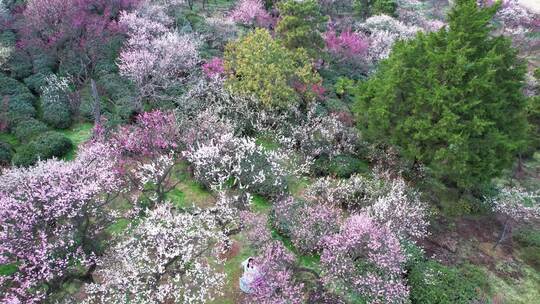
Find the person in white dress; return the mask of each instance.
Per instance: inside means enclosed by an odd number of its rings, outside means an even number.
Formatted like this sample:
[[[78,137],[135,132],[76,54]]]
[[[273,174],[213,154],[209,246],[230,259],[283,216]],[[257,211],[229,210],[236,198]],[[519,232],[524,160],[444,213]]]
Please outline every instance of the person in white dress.
[[[253,291],[252,286],[255,281],[260,277],[260,274],[254,262],[255,262],[253,258],[249,256],[246,260],[241,263],[241,265],[243,268],[243,274],[241,278],[240,279],[240,288],[243,292],[248,293],[252,293]]]

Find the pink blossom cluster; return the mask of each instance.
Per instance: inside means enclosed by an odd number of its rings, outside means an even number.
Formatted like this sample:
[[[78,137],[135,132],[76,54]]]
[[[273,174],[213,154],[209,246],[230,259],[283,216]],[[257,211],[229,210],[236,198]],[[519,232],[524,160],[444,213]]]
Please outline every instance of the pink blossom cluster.
[[[100,0],[29,0],[23,13],[22,32],[23,40],[18,43],[23,46],[37,46],[52,50],[66,43],[78,50],[86,52],[89,56],[96,56],[97,49],[115,35],[121,33],[121,29],[116,22],[117,12],[123,10],[132,10],[139,0],[124,0],[120,1]]]
[[[77,263],[88,266],[94,263],[94,256],[87,242],[93,242],[107,223],[108,214],[106,206],[110,201],[108,195],[120,191],[121,181],[115,169],[116,162],[111,147],[100,143],[93,143],[83,147],[74,161],[68,162],[53,160],[38,163],[35,167],[6,169],[0,177],[0,254],[0,264],[16,265],[17,271],[9,276],[0,276],[0,303],[40,303],[44,298],[43,284],[50,287],[61,281],[64,276],[82,271],[76,267]]]
[[[175,151],[179,149],[180,135],[180,129],[175,116],[173,112],[165,112],[158,110],[148,112],[137,115],[135,124],[123,126],[116,131],[112,137],[112,144],[123,156],[146,157],[154,157],[161,154]]]
[[[293,197],[287,197],[274,202],[273,207],[274,223],[281,232],[289,236],[295,247],[305,253],[313,253],[320,252],[322,245],[319,241],[324,237],[338,232],[340,223],[343,217],[342,213],[337,207],[326,204],[314,204],[295,200]]]
[[[352,59],[356,58],[360,56],[364,56],[368,48],[368,42],[366,38],[362,36],[358,33],[354,32],[349,29],[342,31],[338,35],[334,29],[330,28],[324,35],[324,38],[326,43],[326,47],[331,54],[340,58],[347,59]]]
[[[191,213],[177,213],[170,204],[161,204],[146,214],[138,225],[134,226],[132,231],[110,249],[99,263],[95,275],[97,282],[86,285],[85,291],[88,297],[81,303],[87,304],[108,303],[123,303],[127,298],[136,303],[187,303],[206,303],[213,300],[220,294],[225,282],[225,274],[217,268],[224,262],[218,257],[222,247],[228,239],[215,221],[216,215],[206,210],[195,210]]]
[[[252,246],[256,248],[262,248],[266,245],[270,243],[272,240],[271,232],[268,226],[268,219],[266,215],[257,214],[249,211],[242,211],[240,214],[242,225],[247,239]]]
[[[347,293],[352,293],[363,297],[370,303],[402,303],[407,302],[409,291],[402,278],[404,271],[403,265],[406,259],[400,247],[398,239],[386,228],[377,224],[374,220],[365,214],[358,214],[350,217],[342,225],[338,234],[327,236],[324,240],[324,248],[321,257],[322,279],[324,284],[329,288],[337,288]]]
[[[256,264],[261,276],[255,283],[253,287],[253,293],[248,295],[251,303],[270,304],[299,304],[304,303],[303,283],[295,282],[293,272],[295,261],[294,255],[290,252],[278,241],[273,241],[262,249],[261,255],[256,258]]]
[[[272,22],[272,18],[265,9],[263,4],[261,0],[240,0],[230,14],[230,18],[236,22],[245,25],[249,26],[253,26],[268,27]]]
[[[218,57],[214,57],[203,65],[202,67],[203,71],[207,77],[212,78],[218,78],[224,75],[225,72],[224,67],[224,62],[222,58]]]

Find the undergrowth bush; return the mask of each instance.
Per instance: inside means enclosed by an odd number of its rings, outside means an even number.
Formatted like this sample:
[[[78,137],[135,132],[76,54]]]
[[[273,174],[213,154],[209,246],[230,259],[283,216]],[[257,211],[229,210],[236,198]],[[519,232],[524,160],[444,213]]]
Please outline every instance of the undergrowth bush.
[[[42,122],[36,119],[31,118],[27,120],[22,121],[14,128],[13,132],[19,141],[23,142],[27,142],[31,140],[35,136],[45,132],[48,130],[48,126]]]
[[[39,160],[43,160],[55,157],[59,158],[64,156],[73,148],[73,144],[69,138],[60,133],[52,131],[49,131],[38,136],[30,142],[19,147],[13,158],[13,161],[16,166],[29,166],[34,164]]]
[[[482,296],[479,292],[480,289],[485,290],[487,284],[485,274],[474,266],[466,265],[460,268],[446,266],[430,259],[426,261],[422,261],[412,267],[409,272],[408,279],[411,290],[410,295],[412,303],[419,304],[430,304],[434,303],[443,304],[466,304],[471,303],[476,300],[480,300]]]

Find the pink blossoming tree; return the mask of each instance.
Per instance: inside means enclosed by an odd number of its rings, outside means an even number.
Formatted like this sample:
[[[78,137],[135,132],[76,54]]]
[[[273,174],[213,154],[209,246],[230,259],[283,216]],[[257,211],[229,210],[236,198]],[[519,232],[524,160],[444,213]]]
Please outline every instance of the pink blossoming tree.
[[[230,14],[230,18],[234,21],[240,24],[252,27],[252,26],[267,27],[272,23],[272,18],[265,9],[263,4],[261,0],[240,0]]]
[[[406,259],[400,247],[398,239],[386,228],[379,225],[366,214],[360,214],[352,216],[343,223],[339,233],[324,238],[324,249],[321,257],[322,279],[327,288],[340,290],[346,297],[354,295],[362,297],[369,303],[404,303],[408,298],[409,291],[402,278],[404,272],[403,265]]]
[[[114,154],[109,146],[99,143],[92,143],[82,148],[74,161],[68,162],[53,160],[38,163],[35,167],[7,169],[0,178],[0,255],[0,264],[16,266],[16,272],[7,276],[0,276],[0,303],[40,303],[45,296],[44,283],[48,293],[57,290],[62,283],[72,277],[89,278],[77,265],[79,263],[91,270],[94,264],[94,248],[92,244],[107,225],[114,219],[109,218],[115,214],[107,212],[107,205],[120,189],[121,181],[117,174]]]

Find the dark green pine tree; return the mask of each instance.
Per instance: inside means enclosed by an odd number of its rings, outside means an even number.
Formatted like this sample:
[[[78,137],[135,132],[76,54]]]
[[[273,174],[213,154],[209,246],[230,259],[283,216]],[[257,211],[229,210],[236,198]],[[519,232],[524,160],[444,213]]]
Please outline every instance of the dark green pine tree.
[[[525,111],[526,100],[522,92],[526,67],[517,57],[517,52],[506,38],[492,36],[490,22],[498,7],[478,8],[475,0],[458,0],[449,15],[449,26],[435,33],[421,34],[411,41],[397,43],[388,59],[383,62],[375,76],[357,88],[355,109],[359,127],[368,139],[391,144],[400,148],[403,156],[413,161],[418,161],[426,165],[432,175],[450,186],[456,186],[464,190],[476,188],[500,174],[502,169],[511,165],[516,153],[526,146],[527,120]]]
[[[289,0],[279,2],[277,6],[281,17],[276,27],[276,31],[283,45],[289,49],[294,50],[300,48],[305,49],[311,57],[316,57],[324,46],[324,40],[321,34],[325,29],[327,18],[322,15],[320,7],[316,0],[305,0],[303,1]]]

